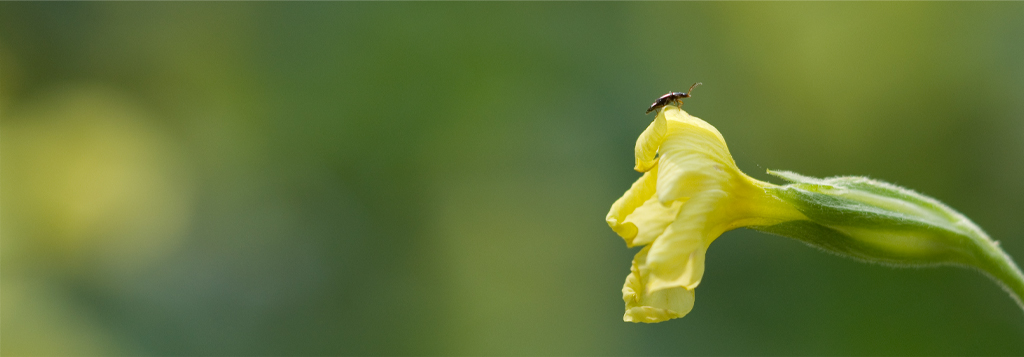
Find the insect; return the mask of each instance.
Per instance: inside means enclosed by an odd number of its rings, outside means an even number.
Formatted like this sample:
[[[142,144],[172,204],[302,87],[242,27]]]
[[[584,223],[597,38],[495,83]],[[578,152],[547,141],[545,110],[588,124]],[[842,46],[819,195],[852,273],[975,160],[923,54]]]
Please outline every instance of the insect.
[[[693,89],[697,86],[703,83],[697,82],[690,87],[687,92],[671,92],[660,97],[650,106],[644,114],[649,114],[650,112],[655,111],[667,105],[674,103],[678,103],[679,107],[683,105],[682,99],[690,97]]]

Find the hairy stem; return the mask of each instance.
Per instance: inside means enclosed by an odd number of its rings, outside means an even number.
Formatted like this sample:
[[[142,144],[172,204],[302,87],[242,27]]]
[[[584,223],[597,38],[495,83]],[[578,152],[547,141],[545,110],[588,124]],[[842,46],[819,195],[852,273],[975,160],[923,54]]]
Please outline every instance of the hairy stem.
[[[1000,284],[1011,296],[1024,311],[1024,274],[1009,256],[996,244],[986,240],[982,247],[984,255],[984,271]]]

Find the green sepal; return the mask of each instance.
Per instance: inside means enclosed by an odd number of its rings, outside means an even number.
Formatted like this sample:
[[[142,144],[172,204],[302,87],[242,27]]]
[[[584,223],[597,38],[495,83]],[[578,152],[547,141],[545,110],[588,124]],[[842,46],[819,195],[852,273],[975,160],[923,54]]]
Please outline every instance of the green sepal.
[[[985,234],[959,213],[933,199],[893,185],[861,177],[837,177],[825,179],[812,178],[789,172],[768,172],[792,182],[788,185],[769,188],[770,193],[793,205],[811,220],[790,222],[770,227],[756,228],[765,232],[792,237],[825,250],[867,261],[898,265],[977,264],[978,260],[976,245],[991,242]]]
[[[928,266],[949,264],[958,265],[974,265],[977,261],[969,250],[947,249],[938,244],[931,244],[925,239],[921,239],[916,243],[918,247],[913,251],[917,254],[908,254],[905,250],[895,249],[860,239],[853,235],[808,220],[799,220],[786,222],[770,226],[752,226],[748,228],[772,234],[796,239],[812,246],[834,254],[867,262],[898,266]],[[943,232],[930,231],[932,237],[936,237]],[[910,233],[910,231],[900,232],[896,233]],[[926,248],[919,247],[927,244]]]
[[[953,231],[961,234],[982,236],[988,241],[987,235],[963,215],[935,199],[895,185],[863,177],[847,176],[822,179],[813,178],[786,171],[769,171],[768,173],[792,182],[788,185],[774,187],[776,193],[796,199],[803,204],[804,208],[814,215],[813,219],[823,223],[876,225],[880,228],[891,227],[895,228],[907,225],[925,225]]]
[[[988,274],[1001,284],[1020,303],[1024,293],[1024,275],[1004,251],[976,225],[960,213],[934,199],[905,188],[863,177],[836,177],[819,179],[784,171],[768,171],[773,175],[789,181],[787,185],[765,187],[766,193],[792,205],[808,218],[769,226],[752,226],[748,228],[768,233],[793,238],[831,253],[859,260],[897,266],[959,265],[976,268]]]

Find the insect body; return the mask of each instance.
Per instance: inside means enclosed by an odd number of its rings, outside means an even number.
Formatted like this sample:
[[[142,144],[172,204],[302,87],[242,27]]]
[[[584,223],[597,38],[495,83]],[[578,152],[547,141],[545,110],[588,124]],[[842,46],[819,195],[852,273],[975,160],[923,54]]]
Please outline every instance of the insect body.
[[[688,92],[671,92],[658,98],[648,109],[645,114],[655,111],[667,105],[674,103],[678,103],[678,107],[683,105],[682,99],[690,97],[693,89],[697,86],[703,84],[699,82],[692,85],[688,90]]]

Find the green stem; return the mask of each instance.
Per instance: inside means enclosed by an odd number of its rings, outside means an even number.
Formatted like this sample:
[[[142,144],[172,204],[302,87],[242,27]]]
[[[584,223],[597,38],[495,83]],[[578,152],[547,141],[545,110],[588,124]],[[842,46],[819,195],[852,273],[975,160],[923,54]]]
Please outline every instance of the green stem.
[[[982,246],[984,251],[985,267],[984,271],[1000,284],[1011,296],[1024,311],[1024,274],[1011,258],[1000,248],[996,244],[986,240]]]

